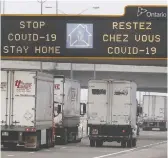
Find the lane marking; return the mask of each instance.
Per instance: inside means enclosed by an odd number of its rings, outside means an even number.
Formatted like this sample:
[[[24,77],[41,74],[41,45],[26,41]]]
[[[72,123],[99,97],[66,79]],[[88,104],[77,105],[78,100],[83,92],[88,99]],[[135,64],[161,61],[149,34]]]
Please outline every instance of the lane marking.
[[[160,135],[162,136],[162,134],[167,134],[167,132],[159,133],[146,133],[144,132],[140,135],[143,136],[147,136]]]
[[[156,143],[155,143],[143,146],[135,148],[130,149],[128,150],[124,150],[119,152],[108,154],[95,157],[92,158],[102,158],[111,156],[116,155],[123,153],[125,153],[139,149],[141,149],[155,145],[157,145],[162,144],[167,142],[168,141],[164,141]]]
[[[147,148],[143,149],[139,150],[141,151],[145,151],[149,149]]]
[[[43,150],[48,152],[52,150]]]
[[[29,152],[30,154],[34,154],[36,152]]]
[[[15,156],[13,155],[6,155],[9,157]]]
[[[62,147],[59,149],[64,149],[68,147]]]

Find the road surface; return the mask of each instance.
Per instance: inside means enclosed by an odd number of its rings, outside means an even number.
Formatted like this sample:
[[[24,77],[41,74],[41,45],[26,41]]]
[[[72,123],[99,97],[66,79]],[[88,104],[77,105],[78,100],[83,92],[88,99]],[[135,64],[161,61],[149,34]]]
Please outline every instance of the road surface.
[[[74,143],[66,145],[61,146],[55,146],[54,148],[48,149],[43,149],[37,152],[23,151],[19,151],[19,149],[16,151],[9,151],[6,149],[2,149],[2,150],[1,154],[2,158],[6,158],[10,157],[17,158],[38,158],[36,157],[45,158],[114,158],[112,157],[119,158],[131,158],[129,157],[138,158],[166,158],[167,156],[167,132],[153,131],[141,131],[138,142],[137,143],[137,147],[135,148],[121,148],[120,144],[115,142],[111,143],[104,143],[103,147],[90,147],[88,138],[83,139],[81,143]]]

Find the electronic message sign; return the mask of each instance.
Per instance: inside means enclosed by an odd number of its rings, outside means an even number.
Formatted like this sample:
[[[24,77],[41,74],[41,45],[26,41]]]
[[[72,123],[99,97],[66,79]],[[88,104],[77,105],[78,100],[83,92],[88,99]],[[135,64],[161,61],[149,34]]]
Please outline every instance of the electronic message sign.
[[[122,58],[138,58],[167,59],[167,6],[156,6],[152,7],[148,6],[129,6],[125,8],[125,14],[116,16],[99,15],[1,15],[1,37],[2,41],[1,46],[1,57],[11,58],[12,57],[38,57],[40,60],[40,57],[54,58],[67,57],[96,57],[101,59],[102,57],[111,58],[119,57]]]

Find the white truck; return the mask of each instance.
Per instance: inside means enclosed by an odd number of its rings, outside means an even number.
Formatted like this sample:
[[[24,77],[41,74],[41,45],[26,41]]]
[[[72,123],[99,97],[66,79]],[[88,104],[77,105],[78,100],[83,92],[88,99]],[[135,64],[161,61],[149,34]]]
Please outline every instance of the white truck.
[[[80,89],[80,83],[77,81],[66,78],[64,76],[60,76],[56,75],[58,76],[54,76],[54,112],[55,116],[54,120],[56,128],[56,143],[59,144],[66,144],[69,142],[77,142],[81,141],[82,137],[82,133],[83,128],[81,123],[80,122]]]
[[[53,113],[54,83],[54,79],[52,75],[47,74],[35,71],[17,70],[2,70],[1,73],[1,145],[10,148],[14,148],[18,145],[22,145],[27,148],[38,150],[43,146],[48,147],[53,147],[55,143],[55,137],[54,135],[55,129],[53,121],[54,121]]]
[[[121,144],[122,147],[132,147],[136,146],[137,136],[137,107],[138,107],[136,99],[136,92],[137,86],[134,82],[126,81],[119,81],[113,80],[107,79],[109,80],[90,80],[88,84],[88,121],[89,134],[90,144],[91,147],[96,146],[102,146],[104,142],[110,142],[115,141]]]
[[[166,131],[167,129],[167,96],[162,96],[148,95],[144,95],[143,98],[143,130],[159,130]]]

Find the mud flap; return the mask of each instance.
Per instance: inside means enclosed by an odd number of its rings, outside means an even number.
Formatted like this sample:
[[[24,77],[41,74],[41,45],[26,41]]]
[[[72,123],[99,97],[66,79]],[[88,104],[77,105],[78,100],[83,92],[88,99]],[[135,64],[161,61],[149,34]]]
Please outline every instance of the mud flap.
[[[25,136],[25,143],[24,147],[27,148],[31,148],[35,149],[38,148],[39,144],[38,145],[38,140],[37,136]]]

